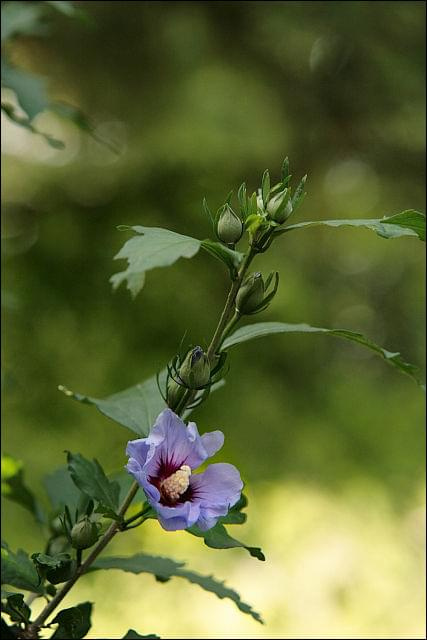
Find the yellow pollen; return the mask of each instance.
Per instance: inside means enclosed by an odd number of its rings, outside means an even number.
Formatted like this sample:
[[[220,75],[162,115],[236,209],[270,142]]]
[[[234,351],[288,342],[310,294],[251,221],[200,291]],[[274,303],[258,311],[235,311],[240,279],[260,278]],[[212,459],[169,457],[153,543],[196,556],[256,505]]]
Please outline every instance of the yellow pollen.
[[[176,501],[187,489],[189,485],[189,479],[191,475],[191,468],[187,465],[182,465],[177,471],[160,483],[160,488],[165,497],[172,501]]]

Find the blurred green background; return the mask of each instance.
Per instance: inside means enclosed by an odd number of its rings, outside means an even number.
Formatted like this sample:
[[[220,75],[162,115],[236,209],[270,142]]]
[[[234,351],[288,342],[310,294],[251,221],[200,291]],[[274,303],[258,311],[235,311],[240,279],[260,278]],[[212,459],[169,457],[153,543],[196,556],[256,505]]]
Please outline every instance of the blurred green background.
[[[123,389],[158,371],[174,354],[186,329],[191,344],[208,344],[228,288],[225,269],[206,254],[148,274],[145,288],[134,303],[124,289],[112,294],[108,278],[123,265],[111,261],[128,235],[115,227],[127,223],[165,227],[203,239],[212,233],[200,207],[204,195],[215,210],[243,180],[256,189],[265,167],[278,179],[281,162],[288,154],[295,179],[308,172],[307,197],[295,220],[348,217],[379,217],[409,208],[424,210],[425,164],[425,2],[184,2],[76,2],[90,18],[86,23],[53,14],[50,36],[18,38],[9,51],[14,63],[50,79],[50,96],[79,105],[97,124],[97,133],[121,147],[119,156],[49,112],[37,117],[37,127],[67,142],[63,151],[50,148],[43,139],[3,120],[3,431],[3,450],[24,461],[31,486],[40,493],[43,474],[64,463],[64,448],[97,457],[109,472],[125,465],[124,446],[132,434],[87,406],[75,404],[57,391],[58,384],[98,397]],[[167,637],[411,637],[424,637],[424,396],[411,381],[362,348],[330,337],[289,335],[266,338],[233,350],[227,385],[194,415],[201,431],[222,428],[227,441],[218,459],[236,463],[248,486],[249,520],[239,537],[263,547],[268,561],[262,565],[239,550],[214,552],[184,533],[166,534],[154,522],[115,543],[115,551],[161,553],[190,562],[192,568],[225,579],[266,618],[263,628],[226,603],[177,580],[161,586],[149,577],[114,574],[85,578],[65,602],[95,601],[94,625],[88,637],[117,637],[129,627]],[[424,340],[424,262],[422,245],[412,237],[386,241],[365,230],[313,228],[285,236],[254,264],[264,271],[279,269],[282,283],[272,306],[256,320],[278,320],[357,330],[423,368]],[[40,551],[41,535],[20,506],[3,505],[5,538],[31,552]]]

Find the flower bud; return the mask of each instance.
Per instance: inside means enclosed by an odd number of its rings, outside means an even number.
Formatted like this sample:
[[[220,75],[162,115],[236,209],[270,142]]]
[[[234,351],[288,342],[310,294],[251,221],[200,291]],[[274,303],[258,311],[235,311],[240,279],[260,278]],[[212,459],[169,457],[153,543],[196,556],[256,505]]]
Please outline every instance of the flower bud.
[[[263,279],[261,273],[257,272],[247,277],[242,284],[236,297],[236,308],[240,314],[245,314],[250,313],[256,309],[263,301],[265,292]]]
[[[77,549],[85,549],[91,547],[98,540],[98,528],[96,524],[90,521],[86,515],[82,520],[74,525],[71,531],[71,538],[72,546]]]
[[[289,190],[285,188],[274,196],[271,199],[268,203],[267,208],[268,217],[279,224],[282,224],[291,215],[292,211],[292,204],[289,198]]]
[[[167,388],[166,397],[168,406],[174,411],[179,405],[182,399],[186,392],[186,388],[175,381],[171,378],[168,383]]]
[[[207,385],[210,379],[210,365],[207,356],[199,345],[188,353],[179,370],[179,377],[188,389],[197,389]]]
[[[217,237],[225,244],[236,244],[240,239],[243,232],[243,224],[241,220],[227,203],[224,208],[219,217],[216,228]]]

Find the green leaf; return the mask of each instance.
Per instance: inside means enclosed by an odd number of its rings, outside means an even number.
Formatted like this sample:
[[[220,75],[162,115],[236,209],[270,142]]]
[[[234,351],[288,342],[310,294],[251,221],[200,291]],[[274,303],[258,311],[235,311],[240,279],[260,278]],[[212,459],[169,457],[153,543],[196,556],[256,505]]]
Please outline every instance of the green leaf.
[[[265,561],[265,557],[261,549],[262,548],[248,546],[232,537],[228,533],[224,526],[219,521],[214,527],[206,531],[201,531],[198,527],[194,526],[186,529],[190,534],[204,538],[204,542],[208,547],[216,549],[243,548],[252,556],[262,561]]]
[[[125,390],[102,399],[93,398],[69,391],[63,387],[59,387],[66,395],[78,401],[89,404],[95,405],[101,413],[130,429],[142,437],[146,437],[160,412],[166,408],[166,404],[160,394],[155,375],[147,380],[139,384],[133,386]],[[159,377],[164,380],[166,373],[162,372]]]
[[[1,85],[14,91],[17,97],[19,104],[27,115],[30,121],[39,113],[45,110],[49,105],[49,100],[46,91],[46,87],[47,83],[45,79],[12,66],[2,59],[1,66]]]
[[[91,618],[92,604],[88,602],[85,602],[74,607],[63,610],[58,613],[52,622],[52,624],[58,624],[58,628],[51,637],[52,639],[59,640],[71,640],[83,638],[87,634],[91,627]]]
[[[88,496],[77,488],[77,487],[71,479],[68,468],[64,466],[50,473],[43,478],[43,482],[51,503],[55,510],[62,511],[66,505],[74,513],[77,508],[80,513],[84,511],[89,500]]]
[[[25,551],[18,549],[16,554],[12,552],[6,544],[2,541],[1,556],[2,560],[1,565],[1,583],[13,586],[17,588],[22,589],[36,593],[43,594],[43,589],[39,584],[39,577],[33,563],[30,559]]]
[[[96,406],[100,412],[136,433],[141,437],[146,437],[158,416],[167,406],[158,389],[156,375],[147,380],[103,399],[99,399],[73,392],[61,385],[58,387],[66,396],[83,403]],[[218,390],[225,384],[222,380],[212,385],[211,392]],[[166,376],[166,369],[159,374],[159,382],[164,387]],[[191,414],[191,410],[186,412],[185,417]]]
[[[282,229],[276,231],[274,235],[279,235],[295,229],[314,226],[325,226],[336,227],[347,226],[367,228],[376,232],[380,237],[387,238],[394,238],[404,236],[414,236],[424,241],[426,236],[425,229],[426,218],[423,213],[413,210],[407,210],[388,217],[386,216],[381,219],[352,219],[311,221],[290,225]]]
[[[160,639],[160,636],[158,636],[154,634],[142,635],[138,634],[135,630],[131,629],[129,629],[126,634],[127,635],[123,636],[122,640],[136,640],[142,638],[147,638]]]
[[[4,497],[19,504],[31,512],[39,523],[45,522],[46,518],[40,506],[32,493],[27,487],[24,482],[23,463],[7,455],[2,455],[1,464],[1,492]]]
[[[232,276],[235,274],[243,259],[244,255],[237,251],[232,250],[220,243],[208,239],[201,242],[201,247],[206,251],[224,263],[229,269]]]
[[[143,554],[137,554],[130,557],[112,557],[100,558],[92,565],[92,569],[118,569],[136,574],[143,573],[148,573],[154,575],[162,581],[166,581],[173,577],[181,577],[192,583],[197,584],[204,589],[216,594],[220,598],[230,598],[242,612],[250,614],[257,621],[262,622],[261,617],[247,604],[241,601],[240,597],[235,591],[225,587],[224,583],[218,581],[211,576],[206,576],[184,569],[185,564],[176,562],[168,558]]]
[[[170,266],[180,258],[192,258],[200,249],[202,241],[164,229],[138,226],[130,227],[137,235],[127,241],[114,259],[126,259],[129,267],[124,271],[115,274],[109,279],[115,290],[122,282],[127,281],[127,286],[134,298],[144,285],[145,272],[154,268]]]
[[[246,507],[248,503],[246,496],[242,494],[238,502],[231,508],[226,516],[221,517],[218,521],[221,524],[244,524],[247,518],[246,513],[242,513],[242,509]]]
[[[343,329],[329,329],[314,327],[307,324],[292,324],[276,322],[265,322],[241,327],[224,341],[221,349],[226,350],[237,345],[260,337],[281,333],[321,333],[335,336],[358,343],[364,346],[378,354],[390,364],[411,377],[420,385],[422,385],[417,367],[404,361],[398,352],[391,352],[379,346],[375,343],[361,334],[356,332]]]
[[[92,461],[86,459],[80,454],[72,454],[68,451],[67,458],[69,471],[72,479],[78,488],[92,498],[96,499],[100,504],[102,510],[115,513],[119,505],[119,496],[120,488],[118,482],[112,482],[108,479],[100,465],[96,459]]]

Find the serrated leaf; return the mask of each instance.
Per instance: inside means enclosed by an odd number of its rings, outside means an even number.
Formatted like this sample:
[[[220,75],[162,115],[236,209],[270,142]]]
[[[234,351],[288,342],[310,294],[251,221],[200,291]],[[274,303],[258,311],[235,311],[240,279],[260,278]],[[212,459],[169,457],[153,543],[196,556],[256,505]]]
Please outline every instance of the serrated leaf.
[[[43,588],[39,584],[39,577],[33,563],[26,552],[21,549],[17,550],[16,554],[11,551],[7,544],[2,541],[1,556],[1,583],[13,586],[19,589],[22,589],[36,593],[43,594]]]
[[[80,454],[72,454],[68,451],[67,458],[69,471],[72,479],[78,488],[90,497],[95,499],[102,505],[101,512],[110,510],[115,513],[119,505],[119,496],[120,488],[118,483],[110,481],[105,474],[99,462],[95,459],[91,461],[85,458]]]
[[[53,640],[77,640],[83,638],[87,634],[91,627],[91,621],[92,603],[86,602],[76,606],[60,611],[56,616],[52,622],[52,624],[58,624],[58,628],[51,637]]]
[[[414,236],[425,242],[426,235],[425,231],[426,223],[426,216],[420,212],[413,210],[407,210],[397,214],[379,219],[351,219],[311,221],[290,225],[274,233],[280,235],[289,231],[296,229],[315,226],[322,226],[337,227],[348,226],[366,228],[375,231],[380,237],[387,238],[394,238],[404,236]]]
[[[294,324],[275,322],[266,322],[241,327],[224,341],[221,349],[226,350],[244,342],[261,337],[282,333],[317,333],[331,335],[335,336],[358,343],[364,346],[378,354],[390,364],[411,377],[421,386],[423,386],[419,376],[419,372],[417,367],[404,361],[399,352],[391,352],[381,347],[360,333],[343,329],[330,329],[314,327],[307,324]]]
[[[241,548],[247,550],[250,555],[262,561],[265,561],[265,556],[261,549],[262,548],[249,546],[242,543],[229,535],[223,524],[222,525],[219,521],[214,527],[206,531],[201,531],[198,527],[194,526],[185,530],[191,534],[203,538],[206,545],[211,548],[218,549]]]
[[[8,455],[2,455],[1,464],[1,492],[4,497],[19,504],[32,513],[36,520],[40,523],[45,522],[46,518],[41,507],[38,503],[33,494],[24,483],[23,463]]]
[[[137,235],[128,240],[114,259],[126,259],[129,267],[124,271],[113,275],[110,280],[115,290],[123,282],[127,281],[127,287],[134,297],[142,289],[146,271],[156,268],[170,266],[180,258],[191,258],[199,251],[201,244],[200,240],[179,234],[165,229],[137,226],[130,227]]]
[[[201,247],[206,251],[224,263],[229,269],[232,275],[236,272],[243,259],[244,255],[237,251],[231,249],[218,242],[217,242],[208,239],[201,242]]]
[[[232,600],[241,611],[250,615],[257,621],[262,622],[261,617],[247,604],[241,601],[240,596],[233,590],[228,588],[221,582],[210,576],[204,576],[195,572],[184,569],[184,563],[180,563],[168,558],[143,554],[137,554],[130,557],[109,557],[97,559],[92,566],[92,570],[101,569],[118,569],[136,574],[143,573],[148,573],[160,578],[162,581],[166,581],[173,577],[180,577],[200,586],[204,589],[213,593],[220,598],[227,598]]]
[[[67,553],[59,553],[54,555],[50,555],[42,553],[36,553],[31,556],[35,564],[43,567],[56,569],[64,565],[64,563],[68,564],[71,560],[71,556]]]

